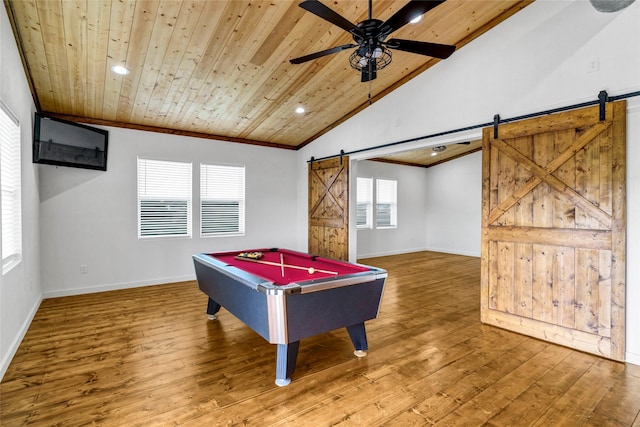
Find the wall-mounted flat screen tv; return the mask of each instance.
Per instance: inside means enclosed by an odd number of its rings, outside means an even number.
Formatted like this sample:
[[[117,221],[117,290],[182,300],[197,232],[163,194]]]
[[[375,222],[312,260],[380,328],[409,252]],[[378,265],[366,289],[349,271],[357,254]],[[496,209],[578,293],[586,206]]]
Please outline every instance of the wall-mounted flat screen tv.
[[[36,112],[34,124],[33,151],[33,162],[53,165],[92,169],[106,171],[107,159],[108,131],[81,124],[47,116]]]

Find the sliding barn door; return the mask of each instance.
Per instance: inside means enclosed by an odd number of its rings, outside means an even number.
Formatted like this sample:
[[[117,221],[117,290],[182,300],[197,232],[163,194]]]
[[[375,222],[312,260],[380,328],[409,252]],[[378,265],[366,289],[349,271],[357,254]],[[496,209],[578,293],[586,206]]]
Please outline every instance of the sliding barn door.
[[[481,317],[483,322],[616,360],[624,360],[625,342],[625,127],[626,103],[608,103],[604,120],[600,120],[599,107],[586,108],[498,126],[497,139],[492,128],[483,130],[483,172]]]
[[[308,239],[309,253],[342,260],[348,260],[349,255],[348,244],[348,186],[349,180],[348,173],[349,157],[342,157],[321,161],[314,161],[309,164],[308,184],[309,204],[309,234]]]

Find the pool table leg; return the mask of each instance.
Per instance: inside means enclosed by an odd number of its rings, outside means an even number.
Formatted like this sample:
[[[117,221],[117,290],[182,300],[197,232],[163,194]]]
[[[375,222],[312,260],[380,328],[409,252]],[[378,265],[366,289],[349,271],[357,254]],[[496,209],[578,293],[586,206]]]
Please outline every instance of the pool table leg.
[[[287,386],[291,381],[290,377],[295,369],[296,362],[299,346],[299,341],[298,341],[287,344],[278,344],[277,347],[276,376],[275,384],[279,386]]]
[[[347,330],[349,334],[355,349],[354,354],[358,357],[363,357],[367,355],[368,346],[365,327],[363,322],[351,326],[347,326]]]
[[[209,298],[208,303],[207,309],[207,313],[209,317],[209,320],[213,320],[217,319],[216,313],[220,310],[221,306],[221,305],[214,301],[213,299]]]

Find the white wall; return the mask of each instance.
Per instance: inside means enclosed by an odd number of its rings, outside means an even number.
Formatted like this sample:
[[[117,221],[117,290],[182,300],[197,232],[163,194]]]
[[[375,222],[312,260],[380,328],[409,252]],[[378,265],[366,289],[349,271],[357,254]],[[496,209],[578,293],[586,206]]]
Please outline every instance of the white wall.
[[[293,248],[296,243],[297,230],[294,225],[296,216],[295,152],[264,147],[107,127],[109,131],[108,163],[106,172],[40,165],[40,200],[43,292],[45,297],[83,293],[194,279],[192,253],[279,246]],[[193,162],[194,187],[193,238],[137,239],[137,190],[136,185],[137,157]],[[246,165],[246,234],[242,237],[217,237],[199,238],[199,162]],[[80,273],[82,265],[87,266],[87,274]]]
[[[427,229],[427,246],[429,250],[477,257],[481,256],[481,219],[482,189],[481,152],[476,152],[434,167],[427,169],[426,185],[427,203],[426,217]]]
[[[363,160],[356,162],[356,177],[366,177],[396,179],[398,183],[398,227],[394,229],[358,229],[356,242],[357,258],[363,258],[427,250],[479,257],[481,241],[481,153],[477,152],[427,169],[423,168],[402,166]],[[355,203],[350,203],[353,209],[352,218],[355,213]]]
[[[599,91],[605,89],[612,96],[640,90],[640,1],[620,12],[607,14],[597,12],[587,0],[565,1],[538,0],[495,28],[349,120],[300,150],[298,166],[299,182],[299,246],[306,247],[306,160],[355,150],[491,121],[495,113],[507,118],[596,99]],[[630,170],[627,186],[628,203],[627,300],[627,360],[640,365],[640,271],[635,260],[640,259],[640,183],[636,172]],[[630,103],[628,126],[628,169],[640,163],[640,115],[637,111],[638,99],[634,98]],[[351,159],[383,154],[384,150],[353,155]],[[480,132],[470,131],[463,139],[480,138]],[[463,247],[464,243],[451,240],[451,247]],[[439,145],[443,141],[424,141],[424,145]],[[358,84],[355,70],[353,80],[344,84]],[[401,62],[402,54],[394,55],[394,62]],[[354,238],[349,249],[355,258]],[[362,90],[364,97],[369,89],[363,84]],[[469,219],[479,224],[479,218]]]
[[[397,205],[398,219],[396,228],[382,229],[357,229],[357,257],[362,258],[426,250],[427,225],[425,215],[427,193],[425,185],[426,169],[417,167],[409,167],[371,161],[359,161],[357,165],[356,177],[379,179],[391,179],[397,181]],[[350,203],[353,213],[349,216],[355,219],[355,203]]]
[[[0,7],[0,99],[19,120],[22,144],[21,157],[22,179],[22,262],[0,278],[0,380],[4,374],[41,301],[39,245],[39,219],[37,182],[38,172],[31,162],[32,114],[35,109],[27,82],[23,72],[22,66],[6,11],[5,7]]]

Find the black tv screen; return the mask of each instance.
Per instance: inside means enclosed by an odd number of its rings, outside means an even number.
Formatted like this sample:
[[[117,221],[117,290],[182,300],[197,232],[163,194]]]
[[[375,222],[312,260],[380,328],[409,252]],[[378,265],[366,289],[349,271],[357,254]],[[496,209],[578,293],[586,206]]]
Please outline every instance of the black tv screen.
[[[53,165],[83,168],[106,171],[108,136],[108,131],[81,124],[47,116],[36,112],[34,126],[33,151],[33,162]]]

